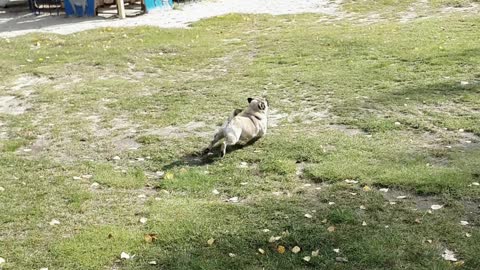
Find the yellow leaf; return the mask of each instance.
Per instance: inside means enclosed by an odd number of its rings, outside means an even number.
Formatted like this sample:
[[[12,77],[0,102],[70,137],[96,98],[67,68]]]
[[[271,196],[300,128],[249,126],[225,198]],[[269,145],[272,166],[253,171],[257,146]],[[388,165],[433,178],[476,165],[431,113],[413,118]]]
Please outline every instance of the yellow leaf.
[[[363,187],[363,190],[366,192],[371,191],[371,188],[370,187],[366,185],[366,186]]]
[[[213,245],[213,244],[215,241],[215,239],[211,238],[207,241],[207,243],[209,246]]]
[[[284,254],[286,249],[285,248],[284,246],[280,245],[277,247],[277,252],[281,254]]]
[[[174,178],[174,174],[170,172],[167,172],[164,177],[164,179],[168,180],[172,180]]]
[[[150,243],[151,243],[157,240],[158,239],[158,235],[156,234],[144,234],[144,238],[145,242]]]

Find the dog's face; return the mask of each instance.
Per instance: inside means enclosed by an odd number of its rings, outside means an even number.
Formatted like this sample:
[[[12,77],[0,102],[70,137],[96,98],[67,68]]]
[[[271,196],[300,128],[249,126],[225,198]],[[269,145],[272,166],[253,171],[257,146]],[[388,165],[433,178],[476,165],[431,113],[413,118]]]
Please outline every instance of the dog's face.
[[[249,108],[254,111],[257,112],[266,113],[268,112],[269,104],[267,99],[265,98],[248,98],[247,100],[249,104]]]

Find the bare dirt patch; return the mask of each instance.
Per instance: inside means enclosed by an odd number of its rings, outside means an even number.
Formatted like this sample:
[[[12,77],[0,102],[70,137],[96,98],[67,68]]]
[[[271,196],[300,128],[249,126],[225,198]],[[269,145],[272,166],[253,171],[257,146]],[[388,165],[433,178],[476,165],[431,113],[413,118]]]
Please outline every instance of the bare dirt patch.
[[[0,96],[0,113],[12,115],[19,115],[24,113],[30,106],[29,104],[24,101],[18,99],[17,97],[13,96]]]

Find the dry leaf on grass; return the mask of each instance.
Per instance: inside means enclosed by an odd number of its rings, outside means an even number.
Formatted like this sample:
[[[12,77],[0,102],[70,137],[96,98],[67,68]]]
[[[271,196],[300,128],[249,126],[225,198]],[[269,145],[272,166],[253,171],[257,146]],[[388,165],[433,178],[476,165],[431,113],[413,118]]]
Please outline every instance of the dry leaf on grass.
[[[444,260],[456,262],[457,261],[457,257],[456,259],[455,256],[454,252],[447,249],[445,249],[442,255],[442,257]]]
[[[277,250],[278,253],[283,254],[284,254],[286,250],[284,246],[280,245],[279,245],[276,250]]]
[[[272,243],[281,239],[281,236],[271,236],[269,240],[270,243]]]
[[[468,225],[470,223],[466,221],[460,221],[460,224],[464,226]]]
[[[390,190],[388,188],[380,188],[379,191],[382,192],[388,193],[387,192]]]
[[[48,223],[52,226],[59,225],[60,223],[61,222],[55,219],[53,219]]]
[[[334,249],[332,250],[336,253],[340,253],[340,249],[336,248],[338,249]]]
[[[0,257],[0,265],[6,262],[6,260],[5,259]]]
[[[265,255],[265,251],[263,249],[259,248],[258,247],[258,252],[263,255],[264,253]]]
[[[359,182],[355,180],[346,179],[345,182],[349,184],[356,184]]]
[[[122,252],[120,256],[121,259],[125,259],[126,260],[130,259],[130,255],[128,253],[124,252]]]
[[[229,253],[228,255],[233,258],[234,257],[237,255],[233,253]]]
[[[216,189],[215,189],[211,192],[215,195],[217,195],[221,193]]]
[[[331,226],[327,228],[327,231],[329,232],[333,232],[337,229],[333,226]]]
[[[367,224],[364,220],[362,223],[362,226],[367,226]]]
[[[316,250],[311,252],[312,257],[317,257],[319,254],[319,250]]]
[[[292,249],[292,253],[296,254],[300,252],[301,250],[301,248],[297,246],[294,246]]]
[[[148,264],[151,265],[155,265],[158,263],[155,261],[149,261]]]
[[[145,242],[150,243],[151,243],[157,240],[158,239],[158,235],[156,234],[144,234],[144,238]]]
[[[309,218],[309,219],[313,217],[311,214],[305,214],[304,217]]]
[[[363,187],[363,191],[367,192],[372,190],[371,189],[370,187],[366,185],[366,186]]]
[[[311,258],[310,256],[307,256],[303,257],[303,259],[304,261],[308,262],[312,259]]]
[[[338,262],[348,262],[348,259],[344,257],[337,257],[334,259]]]
[[[215,240],[214,238],[210,238],[207,242],[208,245],[210,246],[214,244]]]
[[[431,209],[434,210],[438,210],[444,207],[442,206],[444,205],[431,205]]]
[[[404,199],[408,197],[404,195],[400,196],[395,197],[398,199]]]
[[[468,239],[469,238],[472,236],[470,233],[465,233],[465,235]]]
[[[148,219],[144,217],[140,218],[139,222],[143,224],[145,224],[146,223]]]
[[[174,178],[174,174],[170,172],[168,172],[164,175],[164,179],[168,180],[172,180]]]
[[[362,210],[366,210],[366,207],[362,205],[361,204],[359,208]]]
[[[263,229],[262,231],[266,233],[271,231],[268,229]]]

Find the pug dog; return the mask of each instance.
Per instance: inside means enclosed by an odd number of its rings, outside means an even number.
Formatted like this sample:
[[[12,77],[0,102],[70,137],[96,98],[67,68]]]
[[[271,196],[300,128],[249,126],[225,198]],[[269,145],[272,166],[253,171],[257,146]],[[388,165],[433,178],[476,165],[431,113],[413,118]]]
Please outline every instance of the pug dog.
[[[228,119],[216,133],[212,141],[204,152],[210,153],[212,148],[221,140],[223,139],[221,146],[221,157],[225,157],[227,146],[234,145],[238,143],[247,143],[266,135],[267,131],[268,116],[269,104],[267,98],[247,98],[248,104],[247,108],[234,110]]]

